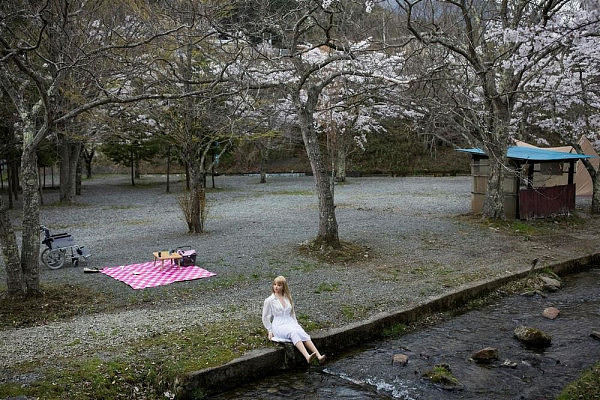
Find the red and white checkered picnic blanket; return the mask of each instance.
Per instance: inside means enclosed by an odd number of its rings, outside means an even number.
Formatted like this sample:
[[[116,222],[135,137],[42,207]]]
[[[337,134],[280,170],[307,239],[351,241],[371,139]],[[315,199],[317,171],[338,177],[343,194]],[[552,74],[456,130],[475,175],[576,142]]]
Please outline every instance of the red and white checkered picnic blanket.
[[[123,282],[135,289],[140,289],[170,284],[179,281],[192,280],[214,276],[217,274],[196,266],[179,267],[165,262],[165,268],[161,270],[160,262],[156,262],[150,261],[151,262],[103,268],[100,272],[106,275]]]

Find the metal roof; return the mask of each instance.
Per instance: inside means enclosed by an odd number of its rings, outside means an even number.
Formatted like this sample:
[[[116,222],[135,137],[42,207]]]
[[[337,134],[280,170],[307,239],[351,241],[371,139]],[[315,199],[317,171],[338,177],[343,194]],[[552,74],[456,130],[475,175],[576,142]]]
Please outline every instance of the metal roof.
[[[511,159],[539,161],[550,161],[575,160],[589,158],[593,158],[594,156],[585,155],[574,153],[563,152],[532,147],[512,146],[508,148],[507,157]],[[456,150],[476,155],[487,156],[484,151],[478,148],[471,148],[469,149],[458,149]]]

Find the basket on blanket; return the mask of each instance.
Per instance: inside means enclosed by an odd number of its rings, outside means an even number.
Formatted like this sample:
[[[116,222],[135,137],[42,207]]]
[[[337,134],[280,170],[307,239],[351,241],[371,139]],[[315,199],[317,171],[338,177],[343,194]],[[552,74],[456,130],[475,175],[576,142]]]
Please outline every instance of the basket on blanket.
[[[191,246],[179,246],[176,250],[178,254],[179,254],[183,257],[180,261],[180,265],[183,266],[191,266],[196,264],[196,254],[197,256],[196,250],[192,249]]]

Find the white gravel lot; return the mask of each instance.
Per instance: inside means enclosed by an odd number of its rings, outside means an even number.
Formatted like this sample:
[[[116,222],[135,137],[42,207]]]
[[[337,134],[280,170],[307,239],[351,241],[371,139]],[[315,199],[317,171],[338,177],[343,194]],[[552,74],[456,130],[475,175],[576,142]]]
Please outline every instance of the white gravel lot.
[[[216,178],[217,189],[208,191],[210,208],[206,234],[189,235],[176,200],[183,184],[174,183],[172,193],[165,193],[164,176],[145,176],[136,188],[131,187],[127,176],[101,176],[84,182],[83,195],[77,198],[78,206],[68,207],[51,205],[57,195],[55,191],[45,191],[41,222],[55,231],[67,231],[93,252],[88,265],[99,268],[151,260],[153,251],[189,244],[198,251],[198,265],[216,273],[214,277],[143,290],[135,290],[102,274],[84,274],[81,267],[66,266],[54,271],[41,267],[41,283],[68,283],[85,286],[109,295],[112,302],[128,307],[109,313],[86,315],[46,325],[0,331],[0,362],[5,376],[9,366],[30,361],[48,362],[57,357],[97,354],[108,356],[113,348],[140,337],[233,318],[259,318],[263,299],[269,294],[271,278],[284,274],[289,280],[298,312],[321,324],[338,327],[350,321],[341,308],[355,310],[355,318],[366,317],[381,311],[398,309],[424,302],[429,298],[477,281],[507,274],[527,268],[533,258],[540,257],[541,266],[594,253],[598,247],[597,220],[586,213],[586,199],[579,206],[587,223],[574,229],[556,223],[556,235],[526,238],[486,227],[469,217],[471,177],[376,177],[352,178],[335,189],[340,238],[368,246],[370,251],[363,261],[346,265],[327,265],[302,256],[295,250],[298,244],[316,236],[318,218],[317,203],[312,177],[288,175],[269,176],[267,184],[258,184],[258,176],[221,176]],[[5,269],[0,267],[0,283],[5,281]],[[16,210],[12,215],[17,223],[20,215]],[[318,290],[324,285],[332,290]]]

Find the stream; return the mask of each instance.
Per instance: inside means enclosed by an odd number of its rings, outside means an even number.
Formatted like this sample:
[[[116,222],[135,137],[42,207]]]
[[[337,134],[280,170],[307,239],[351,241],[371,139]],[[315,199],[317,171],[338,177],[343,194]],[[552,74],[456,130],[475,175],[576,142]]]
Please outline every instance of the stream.
[[[554,399],[567,384],[600,359],[600,341],[590,336],[591,331],[600,331],[600,269],[596,268],[565,277],[561,289],[557,292],[531,296],[515,295],[500,299],[479,309],[472,310],[435,325],[391,339],[370,343],[359,349],[341,354],[322,367],[312,366],[304,370],[278,374],[210,398],[213,399],[407,399],[431,400],[449,399]],[[551,335],[553,344],[545,349],[529,349],[513,337],[513,330],[520,325],[535,327]],[[462,386],[458,389],[444,389],[422,378],[422,374],[439,364],[447,364]],[[488,365],[475,363],[469,359],[477,351],[488,346],[498,349],[499,359]],[[548,307],[557,307],[561,312],[554,321],[543,317],[542,311]],[[408,363],[404,365],[392,362],[395,354],[408,355]]]

